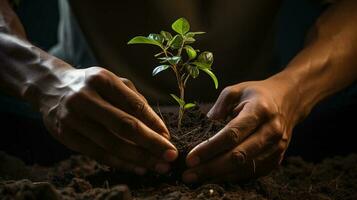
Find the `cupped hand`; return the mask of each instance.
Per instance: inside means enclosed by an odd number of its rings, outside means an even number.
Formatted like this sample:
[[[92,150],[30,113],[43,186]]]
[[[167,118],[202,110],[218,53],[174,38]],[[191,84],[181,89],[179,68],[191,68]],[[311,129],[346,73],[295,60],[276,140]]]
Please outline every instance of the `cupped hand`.
[[[144,97],[138,92],[130,81],[118,77],[112,73],[102,68],[96,67],[85,69],[72,69],[65,72],[59,77],[61,84],[51,85],[42,99],[41,98],[40,109],[43,114],[44,121],[47,128],[54,137],[72,150],[88,155],[103,163],[122,170],[134,172],[138,174],[143,174],[148,170],[155,170],[160,173],[166,173],[169,169],[169,163],[176,159],[177,155],[177,150],[168,140],[169,136],[169,132],[162,120],[156,114],[148,104]]]
[[[232,117],[228,124],[214,136],[198,145],[187,155],[186,162],[189,168],[183,175],[183,180],[189,183],[211,181],[217,182],[226,181],[240,181],[265,175],[278,166],[282,160],[291,138],[293,128],[300,119],[304,112],[300,108],[300,99],[298,91],[287,81],[272,78],[262,81],[250,82],[246,82],[228,87],[223,90],[218,99],[207,115],[213,119],[224,119],[228,117]]]

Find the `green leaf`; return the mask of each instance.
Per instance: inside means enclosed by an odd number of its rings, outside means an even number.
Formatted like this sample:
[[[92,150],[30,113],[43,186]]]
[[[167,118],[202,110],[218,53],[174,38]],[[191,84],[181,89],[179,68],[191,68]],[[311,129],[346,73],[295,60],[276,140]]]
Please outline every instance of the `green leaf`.
[[[197,78],[199,74],[199,69],[195,66],[190,65],[186,65],[186,68],[189,73],[193,78]]]
[[[158,34],[151,33],[153,34],[151,34],[146,38],[154,40],[160,43],[161,45],[164,41],[164,37],[162,35]]]
[[[188,37],[194,37],[195,35],[204,34],[206,33],[204,32],[188,32],[188,34],[187,32],[185,36]]]
[[[148,44],[155,45],[161,47],[162,47],[161,43],[153,39],[148,38],[143,36],[137,36],[135,37],[128,42],[128,44]]]
[[[188,103],[184,105],[184,109],[186,109],[184,110],[192,108],[196,106],[196,104],[192,103]]]
[[[155,67],[153,71],[152,72],[152,76],[154,76],[163,71],[171,67],[169,66],[171,65],[162,65]]]
[[[208,63],[204,63],[197,61],[193,61],[195,62],[190,63],[196,66],[200,69],[207,69],[211,70],[211,65],[207,64]]]
[[[211,52],[205,51],[206,52],[202,52],[198,57],[196,61],[192,62],[192,64],[193,64],[200,68],[200,69],[202,68],[211,69],[211,67],[213,63],[213,54]]]
[[[170,32],[165,31],[161,31],[160,33],[166,41],[170,41],[173,37]]]
[[[203,52],[198,56],[197,60],[202,63],[205,63],[210,66],[213,64],[213,54],[211,52],[205,51]]]
[[[217,78],[212,71],[206,68],[202,68],[204,69],[200,69],[209,75],[213,81],[216,89],[218,88],[218,79]]]
[[[172,98],[174,98],[177,103],[178,103],[182,108],[185,104],[184,100],[183,100],[177,96],[173,94],[170,94]]]
[[[171,57],[162,57],[158,59],[162,60],[163,63],[168,62],[173,65],[174,65],[178,64],[181,60],[181,57],[179,56],[175,56]]]
[[[191,44],[195,42],[196,40],[192,37],[187,37],[185,40],[185,44]]]
[[[190,25],[188,21],[184,18],[180,18],[176,20],[172,25],[173,26],[171,26],[174,31],[182,35],[186,34],[189,30],[190,29]]]
[[[197,54],[197,52],[193,49],[195,48],[190,47],[192,46],[187,45],[184,47],[189,58],[189,60],[191,60],[195,58],[196,58]]]
[[[169,46],[173,49],[177,49],[181,48],[181,47],[183,44],[183,39],[181,35],[175,35],[173,39],[169,41]]]

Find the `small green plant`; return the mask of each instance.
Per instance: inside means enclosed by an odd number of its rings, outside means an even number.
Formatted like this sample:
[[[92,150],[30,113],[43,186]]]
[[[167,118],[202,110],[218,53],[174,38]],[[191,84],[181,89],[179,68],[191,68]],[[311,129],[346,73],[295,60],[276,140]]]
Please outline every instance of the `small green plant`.
[[[160,65],[154,68],[151,74],[154,76],[163,71],[170,68],[175,74],[180,95],[170,94],[175,101],[179,104],[179,109],[178,128],[181,128],[181,123],[185,110],[192,108],[196,106],[194,103],[187,103],[185,99],[185,91],[186,85],[190,77],[196,79],[199,75],[200,71],[203,71],[211,77],[217,90],[218,86],[218,81],[211,67],[213,63],[213,53],[206,51],[200,53],[200,50],[193,48],[192,44],[196,41],[194,36],[206,33],[204,32],[190,32],[190,23],[184,18],[178,18],[171,26],[172,28],[177,34],[173,36],[170,32],[165,31],[161,31],[160,34],[152,33],[147,36],[137,36],[130,40],[127,44],[148,44],[160,47],[160,52],[154,55],[160,61]],[[186,54],[183,53],[184,50]]]

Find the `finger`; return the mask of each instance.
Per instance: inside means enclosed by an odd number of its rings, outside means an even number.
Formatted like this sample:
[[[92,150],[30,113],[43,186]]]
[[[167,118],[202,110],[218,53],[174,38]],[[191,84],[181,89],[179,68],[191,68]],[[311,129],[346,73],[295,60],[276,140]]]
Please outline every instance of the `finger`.
[[[202,162],[214,157],[219,154],[233,148],[239,144],[244,140],[257,129],[264,120],[264,114],[256,109],[254,105],[250,105],[248,102],[242,109],[238,116],[228,123],[224,128],[211,138],[201,143],[193,149],[191,150],[186,159],[186,162],[189,167],[195,166]]]
[[[147,101],[145,97],[140,93],[132,82],[128,79],[124,78],[120,78],[123,83],[129,88],[132,90],[138,95],[147,103]]]
[[[175,147],[166,139],[152,130],[140,121],[134,117],[115,107],[103,100],[99,95],[92,91],[85,91],[74,97],[67,99],[67,101],[71,101],[70,105],[80,113],[86,113],[88,118],[93,121],[99,122],[101,124],[108,130],[116,134],[120,137],[124,138],[134,143],[148,151],[154,154],[157,158],[162,158],[169,162],[175,160],[177,156],[177,151]]]
[[[123,82],[120,78],[108,71],[103,71],[101,75],[92,76],[88,81],[90,86],[96,89],[97,92],[106,100],[116,107],[121,109],[127,113],[132,115],[144,123],[149,127],[158,133],[168,138],[169,136],[169,132],[163,121],[161,119],[145,101],[134,91],[128,87]]]
[[[230,161],[229,163],[229,158],[228,154],[223,154],[225,155],[219,156],[215,159],[211,160],[207,162],[185,171],[182,176],[182,180],[187,183],[203,182],[211,179],[217,177],[225,175],[227,173],[231,172],[234,168],[235,167]]]
[[[279,151],[283,152],[286,147],[284,141],[282,141],[282,133],[280,133],[272,127],[271,123],[266,123],[258,129],[255,133],[251,135],[235,148],[232,152],[232,157],[238,162],[245,162],[250,159],[257,157],[260,153],[260,157],[262,158],[270,156],[274,152]]]
[[[236,166],[235,169],[242,169],[246,173],[235,173],[235,176],[231,177],[237,180],[244,180],[264,175],[277,166],[280,162],[282,156],[284,152],[287,147],[287,143],[282,139],[282,134],[276,133],[277,131],[271,123],[266,123],[254,134],[250,136],[228,154],[231,158],[231,163]],[[227,175],[220,177],[224,180],[229,180]],[[253,169],[253,173],[248,173],[252,171]],[[247,171],[248,168],[251,171]]]
[[[72,127],[83,135],[88,138],[111,154],[119,159],[129,162],[148,169],[155,170],[160,173],[167,173],[170,168],[169,164],[161,159],[157,158],[153,155],[147,151],[140,147],[132,143],[130,143],[122,139],[113,133],[107,130],[102,126],[94,122],[79,116],[75,116],[71,115],[74,117],[69,117],[67,125]]]
[[[134,116],[140,120],[144,123],[150,128],[161,135],[162,135],[168,139],[170,138],[169,130],[168,129],[163,121],[147,102],[147,101],[141,94],[137,93],[133,94],[128,92],[127,94],[121,94],[117,93],[117,95],[113,95],[111,99],[109,96],[108,100],[115,106],[121,108],[126,112]],[[121,95],[125,95],[127,97],[122,97],[126,99],[126,101],[124,102],[119,100]],[[124,90],[123,93],[127,93]]]
[[[236,102],[239,102],[240,96],[240,92],[238,87],[237,87],[230,86],[223,89],[218,98],[213,106],[207,114],[208,117],[212,119],[224,119],[231,113],[233,108],[236,106]]]
[[[142,175],[146,173],[146,169],[136,165],[119,159],[113,156],[102,148],[90,140],[73,129],[67,128],[66,131],[55,135],[58,140],[72,150],[78,152],[82,153],[91,157],[99,162],[118,169],[124,171],[134,172],[139,175]]]
[[[246,162],[245,164],[236,166],[236,170],[221,176],[218,176],[213,179],[212,178],[212,182],[218,183],[227,182],[240,182],[268,175],[272,170],[277,168],[279,165],[279,159],[281,159],[281,154],[277,151],[272,154],[271,154],[263,159],[251,159],[250,162]]]
[[[236,148],[214,159],[186,171],[183,175],[183,180],[188,183],[197,182],[201,182],[209,180],[213,180],[214,182],[218,182],[230,180],[245,180],[249,178],[257,177],[263,175],[277,166],[281,159],[282,149],[279,143],[261,142],[266,140],[262,139],[262,135],[266,128],[262,128],[258,133],[249,137],[249,138]],[[260,168],[257,168],[258,164]]]
[[[190,182],[203,181],[209,178],[219,177],[232,172],[238,169],[243,171],[238,173],[247,174],[247,169],[251,169],[250,162],[255,162],[255,158],[260,154],[261,154],[258,160],[264,160],[275,152],[280,151],[280,153],[283,153],[285,146],[281,145],[285,143],[282,142],[280,136],[271,133],[275,130],[270,127],[272,127],[270,123],[266,123],[254,133],[254,134],[250,136],[235,148],[229,152],[225,153],[221,156],[217,156],[217,158],[209,161],[191,169],[186,172],[183,177],[185,181]],[[241,176],[240,178],[244,178],[242,174]]]

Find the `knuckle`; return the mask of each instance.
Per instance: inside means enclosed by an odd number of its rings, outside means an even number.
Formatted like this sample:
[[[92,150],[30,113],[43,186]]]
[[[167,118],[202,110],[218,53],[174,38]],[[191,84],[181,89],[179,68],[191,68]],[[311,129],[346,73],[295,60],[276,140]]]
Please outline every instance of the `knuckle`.
[[[108,71],[102,68],[98,68],[95,72],[87,76],[86,81],[88,85],[97,85],[97,84],[107,80],[109,76],[110,76]]]
[[[133,82],[126,78],[120,78],[122,82],[126,85],[130,87],[133,87],[134,86]]]
[[[235,149],[237,150],[232,151],[231,156],[230,155],[231,159],[231,160],[234,165],[241,164],[242,164],[246,163],[247,159],[247,155],[246,154],[243,150]]]
[[[260,101],[259,105],[258,103],[258,108],[261,112],[267,114],[265,115],[270,115],[272,114],[271,107],[267,101],[263,100],[264,101]]]
[[[122,124],[121,128],[125,130],[137,130],[139,127],[139,121],[131,117],[125,117],[123,118],[122,119]]]
[[[274,120],[270,125],[270,135],[272,139],[277,140],[281,140],[283,137],[284,133],[284,129],[282,123],[278,120]]]
[[[131,104],[131,109],[134,113],[139,114],[144,112],[146,108],[146,103],[141,100],[133,100]]]
[[[238,127],[228,127],[228,131],[227,129],[225,136],[226,141],[227,141],[232,144],[236,145],[240,143],[241,139],[241,137],[240,132]]]
[[[226,87],[222,90],[221,95],[223,98],[231,98],[235,96],[235,91],[233,86],[228,86]]]

